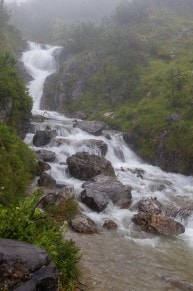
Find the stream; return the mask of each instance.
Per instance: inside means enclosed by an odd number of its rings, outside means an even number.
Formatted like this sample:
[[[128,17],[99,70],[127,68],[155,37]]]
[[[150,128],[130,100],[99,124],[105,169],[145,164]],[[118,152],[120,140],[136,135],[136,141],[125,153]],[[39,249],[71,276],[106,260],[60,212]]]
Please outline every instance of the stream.
[[[126,291],[183,290],[169,284],[165,278],[169,277],[187,281],[193,284],[193,215],[185,222],[186,232],[176,238],[168,238],[146,233],[134,227],[131,218],[136,211],[136,203],[143,198],[155,197],[165,205],[173,205],[179,208],[193,206],[193,177],[164,172],[159,168],[145,163],[126,145],[120,132],[108,130],[101,136],[92,136],[78,128],[73,127],[75,119],[66,117],[58,112],[40,110],[40,102],[46,77],[53,73],[57,67],[54,55],[61,52],[61,48],[29,42],[29,48],[22,54],[22,60],[27,71],[34,79],[28,84],[29,92],[34,101],[32,115],[46,115],[46,119],[41,123],[33,122],[35,130],[43,130],[48,126],[58,132],[55,141],[44,147],[56,153],[56,162],[50,163],[51,169],[47,171],[59,184],[72,185],[75,189],[77,199],[82,189],[82,182],[70,176],[66,164],[66,159],[77,152],[83,151],[93,154],[100,155],[98,149],[89,147],[84,144],[80,146],[79,142],[88,139],[103,140],[108,146],[108,151],[105,158],[112,163],[118,180],[124,184],[132,186],[132,204],[129,209],[121,209],[117,206],[111,204],[101,213],[94,212],[81,203],[81,207],[85,213],[101,227],[105,219],[112,219],[118,224],[118,229],[113,231],[102,230],[99,234],[85,235],[69,231],[68,236],[77,242],[81,249],[83,274],[80,280],[86,285],[83,290],[116,291]],[[32,140],[35,133],[28,133],[24,141],[33,149],[38,150],[33,145]],[[61,138],[65,138],[68,142],[59,146],[56,141]],[[143,178],[136,174],[136,169],[143,169]],[[111,135],[111,139],[107,139],[107,134]]]

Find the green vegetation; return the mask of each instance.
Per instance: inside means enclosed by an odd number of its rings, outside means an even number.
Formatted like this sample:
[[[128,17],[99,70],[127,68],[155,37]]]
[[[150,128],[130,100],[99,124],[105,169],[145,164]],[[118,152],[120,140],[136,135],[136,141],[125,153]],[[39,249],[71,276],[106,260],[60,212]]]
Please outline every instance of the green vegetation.
[[[38,203],[40,199],[41,192],[37,191],[33,196],[25,198],[17,204],[10,204],[7,206],[0,204],[0,237],[21,240],[37,245],[45,249],[51,256],[57,267],[60,272],[60,280],[61,290],[74,291],[74,282],[76,281],[79,271],[77,264],[80,258],[79,254],[79,250],[73,241],[64,239],[65,229],[65,221],[69,214],[68,209],[72,208],[78,212],[77,204],[74,200],[70,199],[59,206],[43,212],[38,207]]]
[[[31,116],[32,100],[27,91],[19,75],[17,68],[16,54],[23,42],[17,30],[8,24],[9,14],[4,6],[4,1],[0,0],[0,5],[0,122],[0,221],[0,237],[21,240],[38,245],[43,248],[50,254],[60,273],[60,284],[61,290],[73,291],[75,282],[79,272],[77,265],[79,258],[78,249],[73,241],[65,239],[65,221],[78,211],[78,204],[72,199],[67,200],[65,203],[57,207],[42,212],[38,207],[38,203],[42,194],[39,192],[29,195],[29,185],[31,181],[37,174],[38,168],[34,154],[20,138],[25,136],[29,124],[29,120]]]
[[[7,204],[13,200],[18,201],[22,196],[26,194],[30,179],[36,174],[36,164],[34,155],[16,134],[17,133],[21,136],[25,135],[25,123],[29,123],[30,114],[32,106],[32,100],[29,96],[23,83],[18,73],[16,66],[17,63],[12,53],[15,49],[9,41],[9,35],[6,31],[15,31],[8,24],[9,15],[3,3],[5,1],[0,1],[0,14],[1,18],[0,35],[4,36],[3,45],[0,41],[0,121],[1,119],[0,128],[0,202]],[[12,46],[12,50],[8,49]]]
[[[164,151],[174,156],[180,152],[184,161],[184,166],[174,170],[183,173],[190,173],[191,163],[193,156],[193,148],[190,146],[193,142],[192,127],[193,121],[191,112],[193,103],[193,75],[192,71],[193,57],[192,53],[193,39],[193,5],[191,1],[185,0],[180,1],[142,0],[136,0],[132,2],[125,1],[120,4],[111,18],[107,19],[99,26],[89,23],[80,25],[64,31],[63,44],[67,55],[76,53],[77,66],[71,79],[68,83],[67,102],[64,101],[64,112],[67,110],[73,112],[81,110],[87,113],[90,119],[101,119],[124,131],[129,131],[135,134],[139,144],[138,151],[143,158],[150,162],[154,163],[157,157],[157,151],[164,132],[169,132],[168,136],[164,141]],[[85,87],[78,99],[72,101],[71,94],[76,82],[83,79],[85,70],[89,67],[91,62],[95,65],[96,71],[84,79]],[[169,123],[166,119],[174,113],[180,115],[180,120]],[[107,117],[106,112],[114,112]],[[54,77],[60,79],[60,74]]]
[[[21,140],[19,137],[17,137],[12,129],[3,124],[0,124],[0,202],[7,205],[13,201],[21,199],[21,197],[25,195],[30,181],[36,172],[36,163],[34,155],[29,149]]]

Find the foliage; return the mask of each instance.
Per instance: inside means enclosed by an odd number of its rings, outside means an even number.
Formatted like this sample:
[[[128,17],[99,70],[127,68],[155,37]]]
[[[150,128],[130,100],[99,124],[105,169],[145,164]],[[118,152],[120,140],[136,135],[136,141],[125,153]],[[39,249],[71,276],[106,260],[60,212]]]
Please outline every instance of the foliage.
[[[16,129],[18,133],[22,133],[20,131],[21,122],[22,123],[29,119],[32,106],[32,100],[29,96],[27,91],[21,79],[18,74],[16,66],[16,60],[11,54],[7,52],[8,53],[0,54],[0,108],[7,111],[7,118],[6,123]],[[9,102],[11,101],[10,110],[6,109]]]
[[[193,73],[191,72],[184,72],[181,70],[177,68],[176,68],[169,71],[167,81],[166,87],[167,93],[166,91],[166,96],[171,106],[182,106],[182,105],[187,103],[191,104],[193,100]]]
[[[12,129],[3,124],[0,124],[0,202],[6,204],[10,203],[12,201],[18,200],[20,196],[25,194],[30,180],[36,172],[36,163],[34,155],[31,151],[15,134]]]
[[[16,204],[11,204],[6,207],[0,203],[0,237],[21,240],[37,245],[45,249],[51,256],[61,274],[60,279],[60,283],[65,290],[73,291],[73,283],[77,278],[79,272],[77,265],[80,257],[78,253],[79,250],[73,241],[64,239],[65,224],[64,218],[60,221],[54,219],[50,212],[42,212],[38,207],[38,203],[41,194],[38,190],[32,197],[28,197]]]

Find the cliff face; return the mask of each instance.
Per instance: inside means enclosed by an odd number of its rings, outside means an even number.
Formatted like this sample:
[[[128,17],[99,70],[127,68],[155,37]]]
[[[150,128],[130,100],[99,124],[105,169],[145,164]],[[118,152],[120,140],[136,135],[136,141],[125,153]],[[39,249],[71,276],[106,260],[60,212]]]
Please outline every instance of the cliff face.
[[[98,68],[99,64],[99,58],[96,52],[90,52],[84,54],[79,58],[72,57],[71,59],[67,60],[61,65],[59,69],[56,73],[51,75],[47,78],[45,83],[44,88],[43,94],[41,102],[41,108],[48,110],[56,110],[62,112],[68,113],[71,111],[71,107],[74,103],[79,101],[84,93],[88,90],[89,86],[89,80],[93,75],[97,73]]]

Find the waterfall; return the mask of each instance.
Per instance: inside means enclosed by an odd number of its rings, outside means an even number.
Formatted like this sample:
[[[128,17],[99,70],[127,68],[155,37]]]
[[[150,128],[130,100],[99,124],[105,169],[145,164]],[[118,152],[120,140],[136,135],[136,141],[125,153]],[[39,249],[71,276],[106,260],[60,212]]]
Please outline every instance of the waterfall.
[[[123,261],[129,264],[126,260],[126,255],[136,266],[131,276],[126,273],[124,278],[120,274],[120,269],[113,270],[113,275],[117,273],[122,279],[117,278],[117,282],[124,284],[124,280],[126,280],[126,284],[133,282],[134,290],[166,290],[164,284],[156,287],[154,276],[149,274],[155,271],[158,281],[161,282],[161,277],[168,272],[172,272],[171,264],[175,264],[175,273],[190,280],[191,277],[190,266],[193,259],[192,251],[193,245],[193,217],[190,217],[186,225],[186,231],[174,241],[152,235],[145,234],[141,231],[134,230],[130,219],[136,210],[135,206],[138,201],[145,197],[155,197],[165,205],[173,205],[178,208],[186,206],[193,206],[193,176],[188,177],[178,174],[164,172],[159,167],[155,167],[144,162],[126,145],[120,132],[108,130],[112,139],[107,139],[105,135],[99,136],[92,136],[78,128],[73,128],[74,119],[52,111],[47,111],[46,114],[47,119],[40,124],[34,121],[35,130],[44,129],[48,126],[52,129],[56,130],[57,134],[55,141],[49,145],[49,149],[56,153],[57,158],[55,162],[50,164],[51,168],[48,172],[56,180],[58,184],[66,184],[74,186],[78,197],[82,189],[82,181],[69,176],[66,163],[66,159],[78,151],[85,151],[93,154],[99,154],[96,150],[84,145],[80,147],[80,141],[95,139],[104,141],[108,146],[108,151],[106,157],[112,163],[118,180],[125,185],[130,185],[133,189],[132,191],[133,201],[130,209],[122,209],[111,204],[102,213],[97,213],[92,211],[82,204],[82,208],[86,214],[100,226],[106,218],[113,219],[118,225],[119,230],[116,235],[108,234],[100,235],[103,245],[98,248],[104,247],[110,258],[116,261],[117,266],[121,267]],[[45,45],[44,46],[30,42],[28,50],[23,53],[22,60],[28,73],[34,78],[28,85],[30,95],[33,97],[34,102],[32,114],[42,114],[44,112],[39,109],[45,79],[56,70],[56,63],[54,57],[55,52],[62,48]],[[137,280],[132,277],[138,275],[137,266],[147,277],[148,283],[144,282],[144,278]],[[111,289],[117,285],[115,284],[108,289],[106,284],[103,289],[100,284],[98,290],[130,290],[125,287],[118,289]],[[26,141],[31,148],[35,149],[32,143],[33,134],[29,133],[26,138]],[[106,270],[106,273],[97,275],[105,280],[105,276],[111,280],[110,275]],[[90,240],[100,246],[100,237],[95,237]],[[128,252],[135,252],[140,258],[141,266],[136,257]],[[66,142],[58,146],[57,140],[63,138]],[[180,264],[179,259],[183,260],[185,256],[187,261],[183,261],[183,268],[176,264]],[[143,173],[142,177],[136,174],[136,169],[140,169]],[[85,242],[85,250],[89,247],[82,236],[83,248]],[[112,264],[114,269],[113,263],[107,262],[106,267]],[[114,248],[116,253],[111,252],[110,248]],[[132,245],[132,250],[127,249],[129,245]],[[108,242],[106,248],[104,237]],[[139,248],[144,250],[141,255]],[[149,273],[145,268],[148,264]],[[99,261],[98,265],[103,269]],[[91,251],[94,246],[90,246]],[[146,252],[149,257],[146,257]],[[125,279],[128,275],[128,280]],[[79,236],[77,240],[81,239]]]

